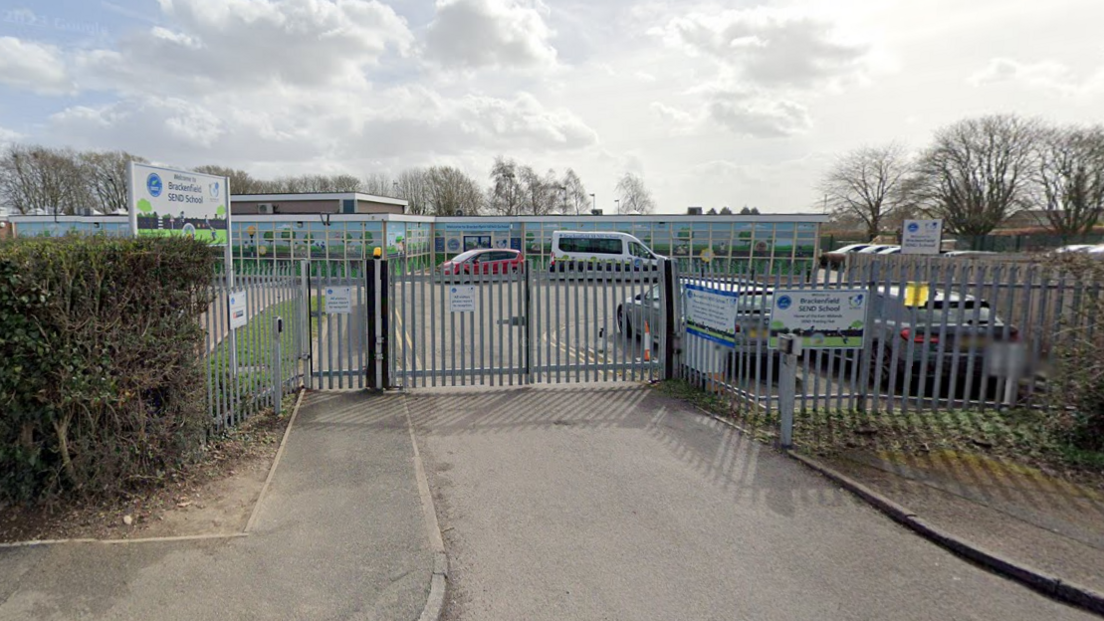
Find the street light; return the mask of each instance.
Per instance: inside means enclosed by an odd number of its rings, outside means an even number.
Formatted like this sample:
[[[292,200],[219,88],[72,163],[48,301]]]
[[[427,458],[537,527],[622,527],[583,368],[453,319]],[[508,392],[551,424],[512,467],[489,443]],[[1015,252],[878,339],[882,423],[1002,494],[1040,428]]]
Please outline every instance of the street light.
[[[615,213],[620,214],[620,199],[615,199]]]
[[[596,201],[595,194],[591,192],[590,196],[592,199],[592,215],[596,210]]]

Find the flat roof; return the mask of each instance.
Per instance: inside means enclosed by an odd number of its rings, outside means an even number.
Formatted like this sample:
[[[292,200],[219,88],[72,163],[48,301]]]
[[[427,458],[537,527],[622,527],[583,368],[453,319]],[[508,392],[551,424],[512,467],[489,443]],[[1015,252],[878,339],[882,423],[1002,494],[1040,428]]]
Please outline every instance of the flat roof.
[[[575,221],[598,220],[635,220],[643,222],[669,222],[683,220],[729,222],[796,222],[819,223],[828,222],[829,216],[821,214],[792,214],[724,215],[656,214],[641,215],[623,214],[594,215],[584,214],[550,214],[538,216],[531,215],[513,216],[480,215],[470,216],[439,216],[435,219],[439,222],[474,222],[478,221],[495,222],[511,222],[516,221],[529,222],[562,219],[569,219]]]
[[[315,192],[311,193],[254,194],[231,194],[231,204],[235,199],[244,201],[259,202],[300,201],[349,200],[367,201],[408,207],[409,201],[397,198],[373,195],[357,192]]]

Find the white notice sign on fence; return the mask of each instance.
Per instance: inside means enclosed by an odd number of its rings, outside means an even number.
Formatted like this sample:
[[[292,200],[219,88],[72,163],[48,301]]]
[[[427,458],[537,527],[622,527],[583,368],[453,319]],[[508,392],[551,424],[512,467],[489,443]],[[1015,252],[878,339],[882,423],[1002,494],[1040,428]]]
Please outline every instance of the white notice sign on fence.
[[[454,286],[450,287],[450,306],[451,312],[475,312],[475,285],[467,285],[465,286]]]
[[[901,244],[901,254],[924,254],[935,255],[939,254],[941,249],[942,229],[943,221],[938,219],[930,220],[906,220],[903,225]]]
[[[231,329],[236,329],[244,327],[247,323],[247,295],[244,289],[230,292],[229,299],[229,305],[230,325]]]
[[[328,314],[351,314],[352,310],[352,292],[351,287],[330,287],[325,290],[325,312]]]

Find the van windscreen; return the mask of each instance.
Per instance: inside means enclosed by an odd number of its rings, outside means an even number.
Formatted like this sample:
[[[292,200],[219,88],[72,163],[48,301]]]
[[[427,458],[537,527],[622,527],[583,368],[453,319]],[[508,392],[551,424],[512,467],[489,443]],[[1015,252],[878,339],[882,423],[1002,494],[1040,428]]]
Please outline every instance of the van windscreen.
[[[598,238],[588,237],[584,238],[570,237],[561,237],[559,241],[559,250],[563,252],[568,252],[594,254],[606,254],[619,255],[623,253],[621,238]]]

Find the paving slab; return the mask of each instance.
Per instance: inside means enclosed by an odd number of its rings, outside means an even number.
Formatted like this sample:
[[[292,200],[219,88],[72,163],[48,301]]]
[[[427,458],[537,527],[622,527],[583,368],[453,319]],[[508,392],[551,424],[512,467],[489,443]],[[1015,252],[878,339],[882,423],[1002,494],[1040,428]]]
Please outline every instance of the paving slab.
[[[348,393],[313,393],[306,398],[249,536],[223,539],[118,544],[80,543],[0,549],[0,621],[94,619],[234,620],[417,619],[426,603],[434,560],[429,544],[413,464],[413,450],[401,397]]]

